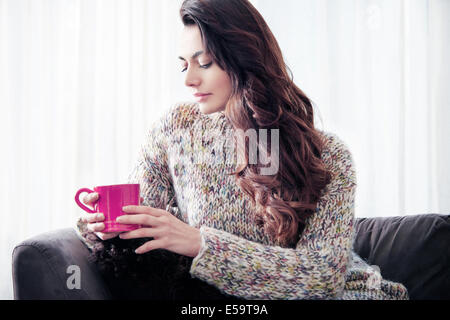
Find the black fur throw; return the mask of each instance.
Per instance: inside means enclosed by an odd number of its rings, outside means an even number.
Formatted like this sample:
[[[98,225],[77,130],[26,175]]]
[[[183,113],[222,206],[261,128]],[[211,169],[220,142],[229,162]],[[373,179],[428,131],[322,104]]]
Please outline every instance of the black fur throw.
[[[216,288],[198,279],[192,277],[189,273],[193,258],[180,255],[161,249],[153,250],[140,256],[133,251],[152,238],[146,238],[126,240],[117,237],[109,240],[101,241],[95,234],[91,233],[85,235],[94,246],[89,259],[96,264],[101,274],[109,288],[114,299],[133,300],[149,299],[154,300],[239,300],[238,298],[222,293]]]

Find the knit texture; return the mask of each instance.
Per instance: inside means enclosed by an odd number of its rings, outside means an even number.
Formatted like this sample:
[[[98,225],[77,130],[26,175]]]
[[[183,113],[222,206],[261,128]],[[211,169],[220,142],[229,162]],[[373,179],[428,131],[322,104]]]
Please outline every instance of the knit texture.
[[[128,183],[140,183],[143,205],[164,208],[186,223],[201,230],[202,245],[199,254],[194,258],[190,271],[190,275],[218,288],[223,293],[247,299],[408,299],[408,293],[404,285],[383,279],[378,269],[369,265],[352,250],[356,178],[351,153],[343,142],[334,134],[320,132],[326,143],[321,157],[333,176],[332,180],[323,191],[314,214],[307,218],[305,227],[297,244],[292,247],[283,247],[264,232],[263,227],[256,224],[255,215],[256,210],[250,198],[240,190],[233,176],[228,174],[236,169],[238,158],[232,146],[234,132],[223,112],[206,115],[200,112],[197,104],[182,103],[172,107],[160,121],[155,121],[142,147],[137,164],[128,179]],[[79,221],[77,228],[80,235],[86,226]],[[83,238],[88,246],[89,241]]]

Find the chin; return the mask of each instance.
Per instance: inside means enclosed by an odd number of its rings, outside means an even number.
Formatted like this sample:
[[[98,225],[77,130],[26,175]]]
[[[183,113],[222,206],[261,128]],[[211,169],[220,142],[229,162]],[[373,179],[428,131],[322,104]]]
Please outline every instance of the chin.
[[[215,106],[211,106],[207,104],[201,103],[199,103],[199,109],[201,113],[206,114],[210,114],[218,112],[223,110],[223,108],[219,108]]]

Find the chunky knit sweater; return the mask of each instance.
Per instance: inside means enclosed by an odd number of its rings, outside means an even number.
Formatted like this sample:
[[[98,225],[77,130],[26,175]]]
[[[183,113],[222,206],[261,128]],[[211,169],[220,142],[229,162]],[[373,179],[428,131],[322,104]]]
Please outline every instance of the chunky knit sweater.
[[[204,281],[225,293],[246,299],[408,299],[407,289],[401,284],[383,279],[378,269],[369,265],[353,251],[354,202],[356,179],[351,153],[346,146],[336,135],[319,131],[325,140],[322,158],[326,166],[333,174],[333,178],[323,191],[315,212],[307,218],[305,227],[297,244],[291,247],[283,247],[269,236],[255,221],[256,208],[249,197],[237,185],[234,176],[227,174],[236,169],[237,157],[230,154],[233,131],[223,112],[206,115],[201,113],[196,104],[182,103],[170,109],[160,121],[156,121],[149,132],[128,182],[141,184],[142,205],[163,208],[190,225],[200,229],[202,242],[201,250],[193,260],[190,271],[191,276]],[[85,227],[79,220],[78,232]]]

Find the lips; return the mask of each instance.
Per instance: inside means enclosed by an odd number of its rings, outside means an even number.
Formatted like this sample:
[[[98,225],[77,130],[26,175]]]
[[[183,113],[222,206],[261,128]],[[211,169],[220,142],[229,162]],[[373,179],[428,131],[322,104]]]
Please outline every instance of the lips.
[[[199,93],[194,94],[195,97],[201,97],[210,95],[212,94]]]
[[[198,101],[197,102],[201,103],[206,102],[211,94],[207,94],[203,95],[198,95],[194,98]]]

